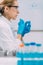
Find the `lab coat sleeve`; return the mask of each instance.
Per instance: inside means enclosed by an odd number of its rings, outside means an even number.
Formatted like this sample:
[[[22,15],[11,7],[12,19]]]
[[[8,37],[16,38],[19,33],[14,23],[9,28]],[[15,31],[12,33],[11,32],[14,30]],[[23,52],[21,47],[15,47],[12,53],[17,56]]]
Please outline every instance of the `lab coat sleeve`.
[[[0,24],[0,45],[3,49],[4,50],[12,51],[13,50],[18,50],[19,44],[22,43],[19,39],[15,38],[14,37],[11,30],[9,26],[5,24]]]

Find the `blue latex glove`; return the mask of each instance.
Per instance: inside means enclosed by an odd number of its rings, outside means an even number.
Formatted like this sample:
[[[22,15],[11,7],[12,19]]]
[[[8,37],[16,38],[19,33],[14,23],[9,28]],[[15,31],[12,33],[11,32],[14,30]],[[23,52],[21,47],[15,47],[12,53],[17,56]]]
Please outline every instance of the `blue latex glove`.
[[[22,36],[24,36],[24,34],[29,33],[31,28],[31,22],[30,21],[26,21],[25,24]]]
[[[30,32],[30,26],[31,28],[30,21],[23,22],[25,21],[22,19],[20,19],[20,22],[18,24],[18,32],[17,33],[22,35],[23,37],[26,33]]]
[[[24,30],[25,23],[23,19],[20,19],[19,23],[18,24],[18,29],[17,33],[22,35]]]

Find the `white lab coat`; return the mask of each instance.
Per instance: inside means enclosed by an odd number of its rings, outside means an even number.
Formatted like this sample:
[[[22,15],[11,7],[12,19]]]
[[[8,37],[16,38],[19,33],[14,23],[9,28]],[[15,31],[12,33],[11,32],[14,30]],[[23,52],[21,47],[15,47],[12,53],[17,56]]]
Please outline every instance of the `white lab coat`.
[[[19,46],[20,43],[23,43],[18,39],[14,38],[12,31],[10,27],[10,21],[6,18],[4,16],[0,16],[0,47],[4,48],[2,49],[4,50],[8,50],[9,51],[13,50],[17,50]]]

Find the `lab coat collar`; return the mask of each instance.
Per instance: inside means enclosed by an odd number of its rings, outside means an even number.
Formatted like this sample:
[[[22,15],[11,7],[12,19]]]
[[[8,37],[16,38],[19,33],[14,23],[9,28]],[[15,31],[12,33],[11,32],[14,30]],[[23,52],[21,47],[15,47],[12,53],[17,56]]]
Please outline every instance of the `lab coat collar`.
[[[9,20],[5,17],[1,15],[0,17],[6,22],[6,23],[11,24],[11,21]]]

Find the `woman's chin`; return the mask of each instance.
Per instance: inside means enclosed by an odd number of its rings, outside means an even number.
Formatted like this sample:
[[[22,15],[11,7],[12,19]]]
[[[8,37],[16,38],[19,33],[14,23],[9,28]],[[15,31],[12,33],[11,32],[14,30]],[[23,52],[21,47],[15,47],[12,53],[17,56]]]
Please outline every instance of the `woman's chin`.
[[[16,20],[17,17],[11,19]]]
[[[15,21],[17,17],[17,16],[12,18],[14,19]]]

